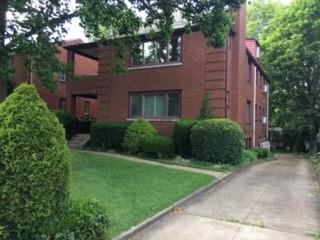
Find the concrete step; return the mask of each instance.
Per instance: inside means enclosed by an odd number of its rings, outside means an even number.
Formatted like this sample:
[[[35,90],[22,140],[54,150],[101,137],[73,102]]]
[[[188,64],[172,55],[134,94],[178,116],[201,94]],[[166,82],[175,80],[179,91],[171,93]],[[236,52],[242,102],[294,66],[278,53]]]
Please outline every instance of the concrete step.
[[[68,142],[68,144],[69,148],[74,149],[83,149],[84,147],[90,139],[90,138],[89,134],[77,134],[73,136]]]

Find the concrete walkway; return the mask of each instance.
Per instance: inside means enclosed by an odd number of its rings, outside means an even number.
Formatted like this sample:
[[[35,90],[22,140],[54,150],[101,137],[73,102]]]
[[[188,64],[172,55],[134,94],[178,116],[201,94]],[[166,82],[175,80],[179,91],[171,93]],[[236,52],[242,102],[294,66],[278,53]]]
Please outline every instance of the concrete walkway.
[[[320,233],[320,198],[319,185],[314,171],[310,162],[302,157],[282,155],[275,161],[263,162],[244,169],[229,177],[215,186],[209,191],[186,203],[179,209],[154,223],[131,239],[137,240],[301,240],[314,239],[311,235]]]
[[[190,172],[199,173],[216,177],[217,178],[223,177],[225,175],[229,173],[224,172],[220,172],[202,169],[188,167],[175,165],[167,164],[159,162],[149,160],[145,160],[140,158],[135,157],[122,154],[105,152],[101,152],[85,150],[78,150],[76,151],[90,153],[102,155],[112,157],[121,158],[130,161],[147,164],[152,165],[160,166],[168,168],[173,169],[181,170]]]

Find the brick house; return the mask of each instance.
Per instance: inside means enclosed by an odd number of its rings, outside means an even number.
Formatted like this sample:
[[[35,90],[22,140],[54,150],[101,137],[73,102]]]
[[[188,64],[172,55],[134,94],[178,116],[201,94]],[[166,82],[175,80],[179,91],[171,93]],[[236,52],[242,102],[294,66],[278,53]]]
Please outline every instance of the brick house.
[[[268,91],[269,80],[259,64],[260,47],[258,41],[251,39],[246,39],[245,24],[245,5],[237,13],[235,24],[229,35],[226,47],[221,49],[212,49],[207,46],[206,40],[201,32],[195,28],[192,35],[185,34],[183,27],[177,27],[169,44],[163,44],[160,40],[150,41],[141,34],[141,55],[134,59],[127,57],[126,62],[128,69],[128,74],[119,76],[112,75],[112,67],[113,55],[111,46],[99,46],[95,43],[84,43],[67,46],[68,62],[75,62],[75,55],[81,55],[96,61],[98,65],[97,75],[86,76],[75,82],[67,82],[67,96],[68,109],[72,114],[76,114],[78,96],[90,96],[97,99],[97,121],[104,122],[132,121],[140,117],[148,119],[157,129],[160,134],[170,136],[173,132],[175,121],[182,119],[192,119],[197,118],[203,98],[207,94],[210,99],[210,103],[215,116],[229,118],[239,123],[246,135],[246,147],[258,146],[268,139]]]
[[[25,65],[26,61],[25,57],[19,55],[15,55],[12,60],[15,70],[13,77],[13,81],[15,85],[16,85],[22,82],[26,82],[31,83],[35,85],[41,98],[46,102],[49,109],[66,111],[67,101],[67,83],[65,74],[63,73],[57,75],[58,87],[57,91],[51,93],[42,87],[37,78],[37,77],[25,69]],[[81,118],[85,117],[96,118],[97,114],[97,108],[96,110],[97,103],[97,99],[85,96],[77,96],[76,100],[77,106],[75,113],[75,118]],[[76,75],[81,77],[83,75],[92,75],[97,74],[98,65],[97,62],[89,58],[79,55],[75,55],[75,65],[74,70]],[[66,63],[67,61],[67,52],[65,48],[60,47],[58,56],[59,60]],[[64,46],[79,44],[83,42],[79,39],[69,40],[64,42]]]

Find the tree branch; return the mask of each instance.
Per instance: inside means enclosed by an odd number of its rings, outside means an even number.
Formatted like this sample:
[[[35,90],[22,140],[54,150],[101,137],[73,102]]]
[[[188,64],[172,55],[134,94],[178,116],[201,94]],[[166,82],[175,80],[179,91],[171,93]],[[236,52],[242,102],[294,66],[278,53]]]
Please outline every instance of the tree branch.
[[[28,32],[23,35],[27,38],[35,34],[36,34],[40,33],[43,29],[49,26],[54,27],[56,27],[62,23],[71,19],[78,16],[78,11],[76,11],[70,14],[61,15],[60,17],[52,19],[49,21],[45,23],[41,27],[34,29],[32,29]]]

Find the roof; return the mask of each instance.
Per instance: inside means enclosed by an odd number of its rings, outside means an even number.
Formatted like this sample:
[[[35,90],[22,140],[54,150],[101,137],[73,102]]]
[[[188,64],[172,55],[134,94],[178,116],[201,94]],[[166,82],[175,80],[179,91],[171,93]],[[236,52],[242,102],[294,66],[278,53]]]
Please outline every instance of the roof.
[[[90,42],[88,43],[79,43],[77,44],[64,46],[65,49],[70,50],[71,50],[77,54],[87,57],[94,60],[98,60],[98,43],[96,42]]]
[[[258,40],[254,38],[246,38],[246,40],[253,41],[255,41],[257,45],[257,46],[261,47],[261,46]]]

